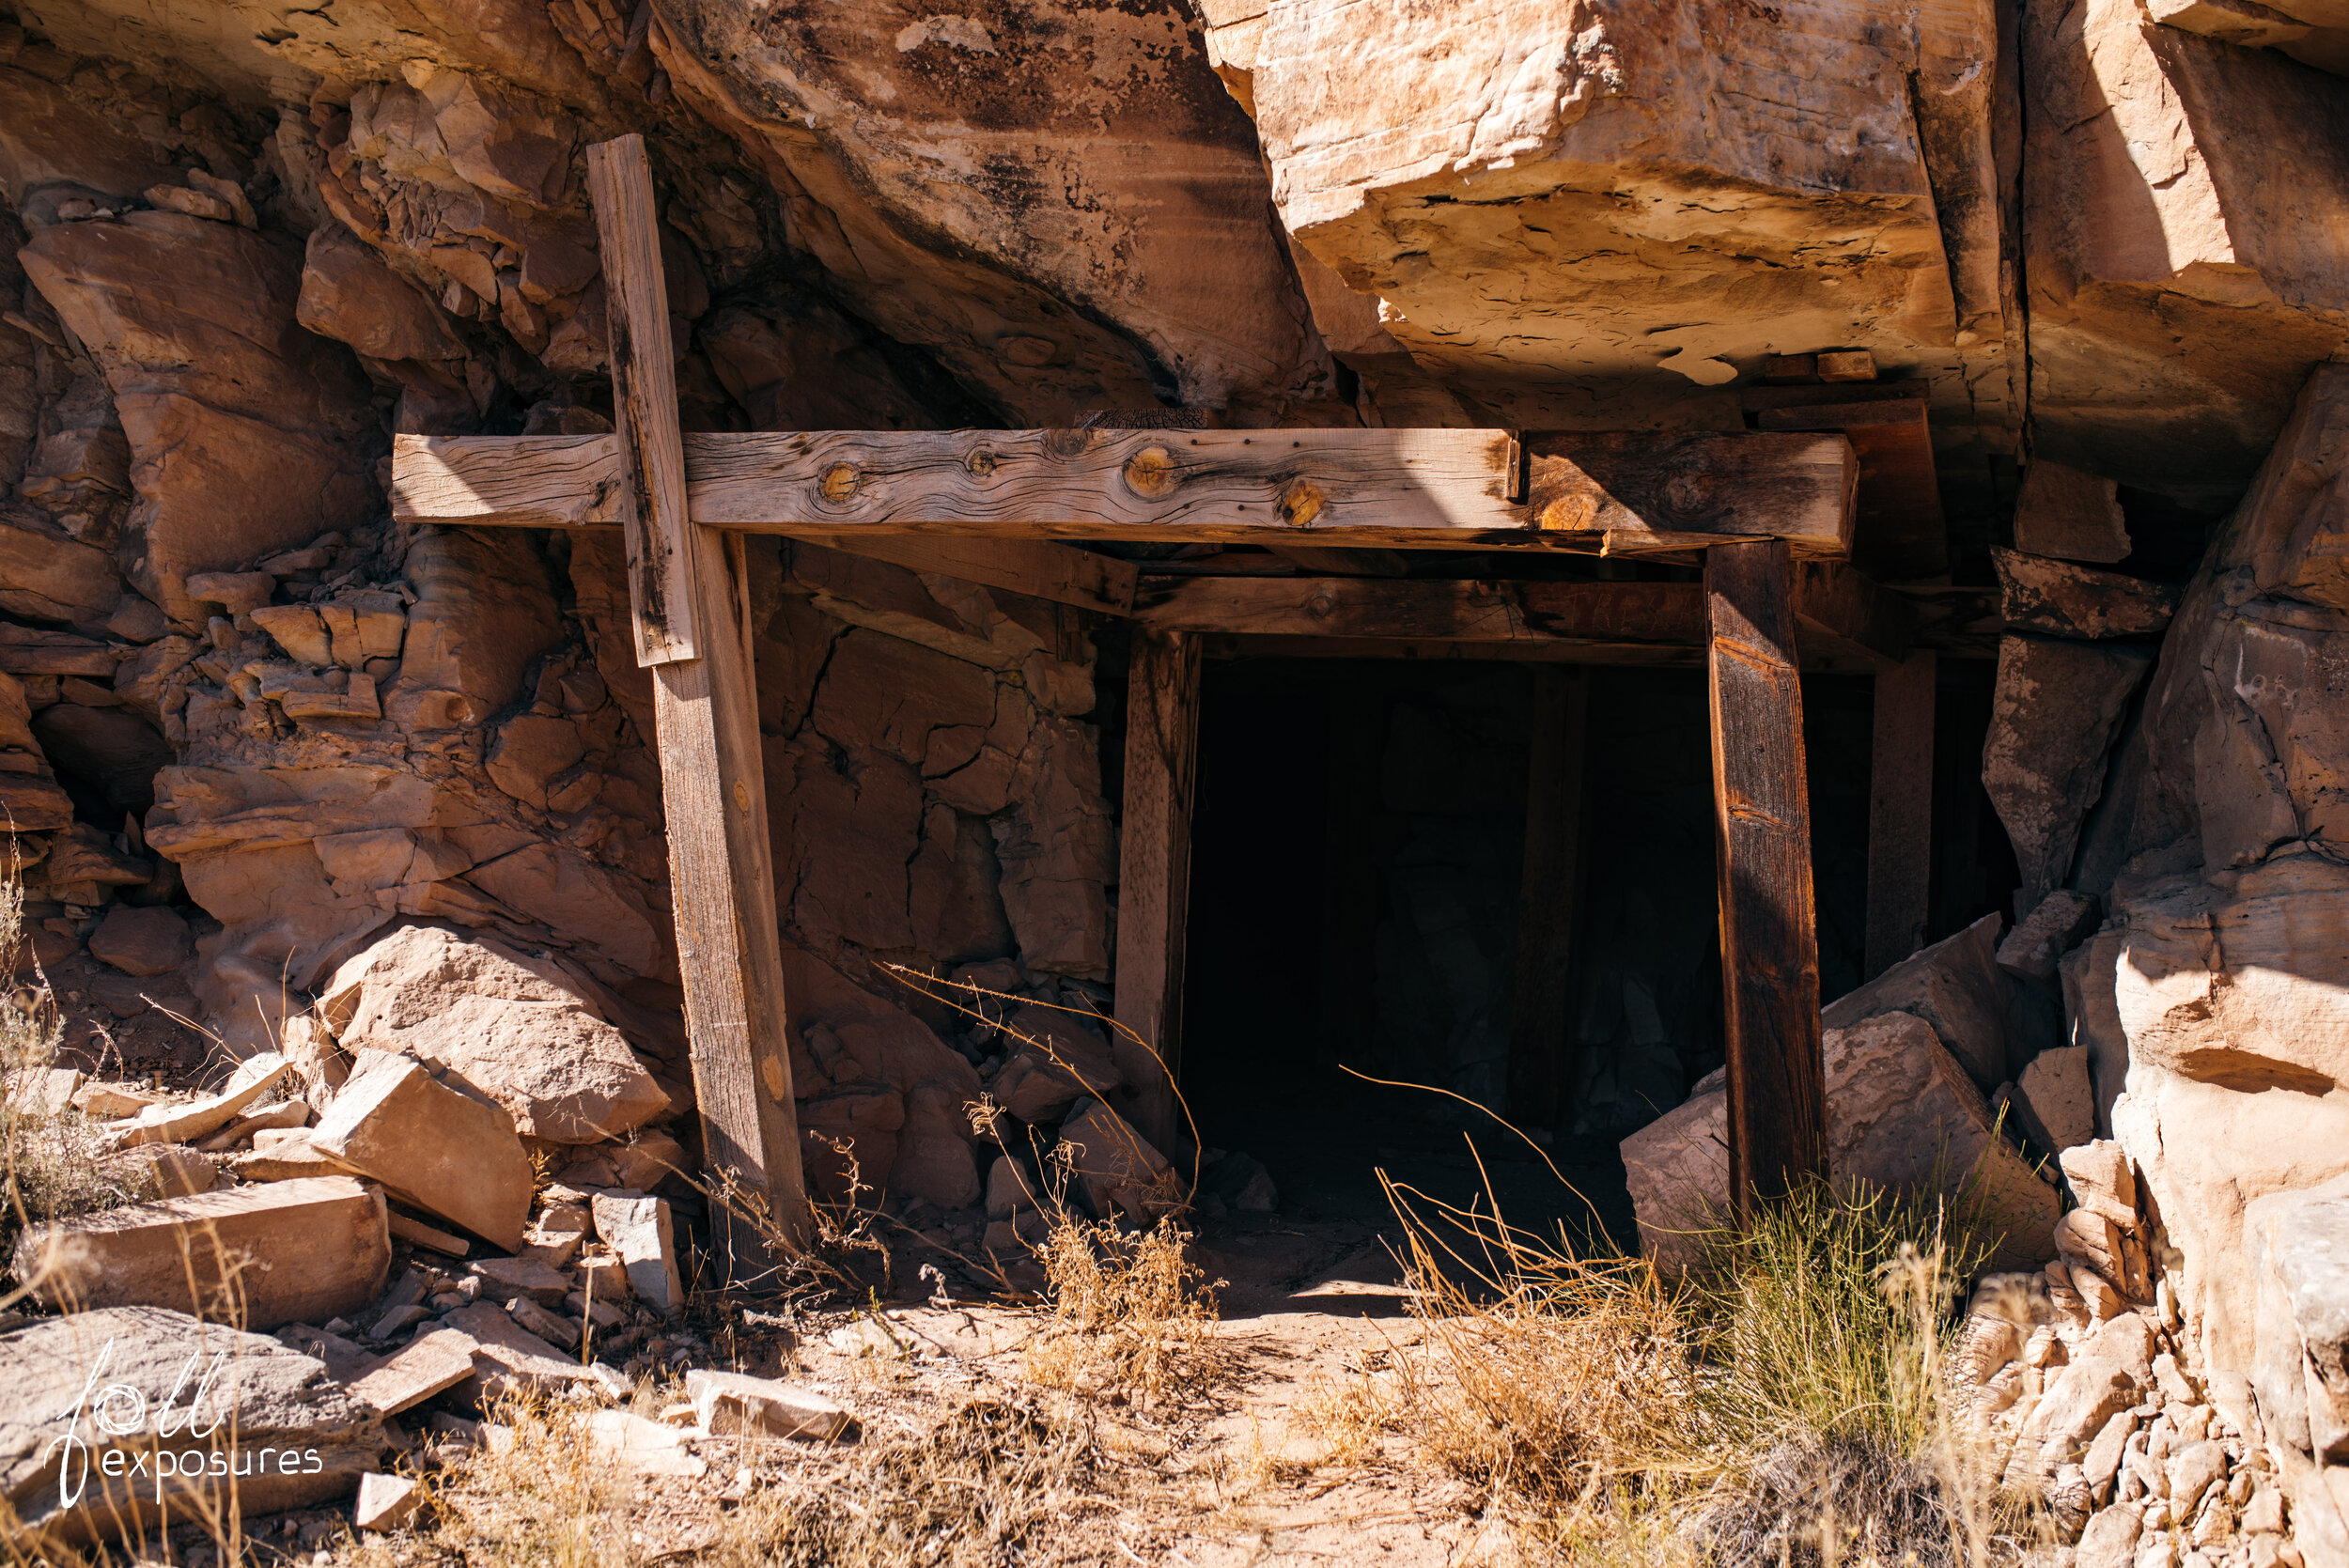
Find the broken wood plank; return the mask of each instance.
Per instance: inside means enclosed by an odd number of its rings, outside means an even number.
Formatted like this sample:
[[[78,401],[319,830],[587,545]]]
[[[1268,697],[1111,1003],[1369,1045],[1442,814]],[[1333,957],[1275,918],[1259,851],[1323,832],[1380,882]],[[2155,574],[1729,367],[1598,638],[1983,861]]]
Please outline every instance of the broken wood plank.
[[[606,290],[608,352],[623,494],[620,515],[626,544],[637,662],[646,667],[697,657],[697,630],[685,468],[675,392],[673,349],[660,265],[657,209],[641,138],[632,134],[589,147],[586,177],[598,221]]]
[[[1850,442],[1836,434],[1728,432],[1561,432],[1527,436],[1529,469],[1527,510],[1532,525],[1557,542],[1614,554],[1656,553],[1701,548],[1729,539],[1780,537],[1800,557],[1843,558],[1850,552],[1857,465]]]
[[[612,299],[611,354],[618,421],[636,449],[624,505],[652,497],[650,515],[639,515],[647,570],[630,570],[631,594],[643,626],[694,626],[693,658],[669,658],[653,665],[655,717],[685,1012],[707,1170],[728,1173],[786,1237],[801,1237],[808,1221],[791,1082],[754,676],[738,593],[722,536],[691,522],[677,497],[684,473],[675,422],[676,395],[649,168],[641,138],[632,134],[589,148],[606,285]],[[737,1283],[754,1284],[775,1265],[759,1234],[712,1204]],[[647,412],[652,403],[670,411],[665,421]]]
[[[1511,1040],[1506,1075],[1509,1119],[1525,1129],[1553,1129],[1559,1118],[1561,1095],[1575,1080],[1569,1026],[1583,855],[1589,677],[1582,670],[1545,669],[1534,672],[1526,815],[1515,954]]]
[[[1937,655],[1928,649],[1879,672],[1875,681],[1866,923],[1863,951],[1863,979],[1872,979],[1923,946],[1928,924],[1932,854],[1932,815]]]
[[[1507,431],[1435,429],[1051,430],[692,434],[684,438],[688,504],[695,520],[717,527],[814,537],[879,532],[1003,537],[1279,544],[1285,548],[1497,548],[1648,553],[1696,549],[1727,538],[1786,536],[1805,557],[1840,557],[1848,547],[1854,459],[1840,436],[1747,432],[1566,434],[1539,438],[1534,505],[1522,504],[1517,442]],[[551,438],[518,447],[516,438],[399,438],[395,444],[394,514],[407,520],[476,525],[586,526],[614,519],[609,488],[621,468],[617,437]]]
[[[1144,1044],[1138,1046],[1122,1034],[1113,1042],[1114,1058],[1129,1088],[1128,1117],[1145,1139],[1164,1153],[1190,1140],[1177,1114],[1174,1080],[1179,1075],[1181,1013],[1201,682],[1200,639],[1189,633],[1139,627],[1134,630],[1128,685],[1115,976],[1115,1020]]]
[[[1705,587],[1710,630],[1708,660],[1728,1094],[1731,1198],[1742,1222],[1757,1202],[1781,1195],[1805,1175],[1827,1175],[1824,1074],[1806,760],[1789,551],[1782,540],[1716,546],[1705,553]]]

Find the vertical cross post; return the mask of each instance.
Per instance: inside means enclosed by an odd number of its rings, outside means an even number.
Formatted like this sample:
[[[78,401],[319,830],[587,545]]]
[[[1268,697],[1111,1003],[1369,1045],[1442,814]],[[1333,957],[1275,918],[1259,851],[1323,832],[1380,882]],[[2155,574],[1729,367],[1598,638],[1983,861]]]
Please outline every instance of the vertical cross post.
[[[750,632],[723,539],[689,520],[669,323],[651,174],[642,136],[630,134],[588,148],[588,179],[596,210],[609,315],[609,363],[629,492],[625,521],[639,663],[651,668],[677,935],[706,1169],[761,1205],[786,1244],[803,1236],[808,1218],[795,1122]],[[759,1232],[716,1203],[712,1209],[736,1282],[755,1283],[775,1265]]]
[[[1115,988],[1116,1020],[1148,1045],[1146,1051],[1120,1038],[1116,1062],[1132,1091],[1128,1106],[1141,1135],[1164,1152],[1175,1146],[1178,1126],[1174,1079],[1179,1068],[1181,1014],[1202,658],[1200,639],[1192,633],[1161,631],[1136,626],[1128,683]]]
[[[1806,759],[1788,548],[1781,539],[1711,546],[1704,553],[1710,706],[1728,1090],[1731,1203],[1741,1224],[1750,1219],[1755,1202],[1782,1194],[1805,1174],[1827,1174],[1825,1094]]]
[[[1863,979],[1872,979],[1922,947],[1928,924],[1932,854],[1934,743],[1937,654],[1928,649],[1912,654],[1902,664],[1880,668],[1875,678],[1868,871]]]
[[[1514,999],[1507,1081],[1509,1117],[1522,1128],[1549,1130],[1558,1119],[1562,1091],[1571,1086],[1568,1039],[1571,973],[1580,887],[1589,675],[1580,668],[1539,667],[1534,671],[1528,792],[1514,970]]]

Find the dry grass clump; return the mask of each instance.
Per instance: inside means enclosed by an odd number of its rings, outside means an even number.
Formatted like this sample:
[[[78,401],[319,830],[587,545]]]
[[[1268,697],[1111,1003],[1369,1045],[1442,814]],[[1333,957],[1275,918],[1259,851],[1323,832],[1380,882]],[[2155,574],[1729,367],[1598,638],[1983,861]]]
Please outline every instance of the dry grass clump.
[[[1951,1312],[1958,1283],[1980,1262],[1944,1205],[1865,1190],[1839,1195],[1815,1183],[1764,1208],[1747,1231],[1706,1236],[1704,1264],[1685,1281],[1666,1281],[1640,1260],[1579,1258],[1569,1246],[1527,1236],[1483,1212],[1443,1211],[1439,1230],[1397,1192],[1428,1355],[1404,1381],[1404,1421],[1453,1472],[1484,1484],[1535,1553],[1579,1562],[1725,1564],[1747,1568],[1908,1563],[1955,1568],[2018,1560],[2031,1522],[2015,1500],[1998,1493],[1995,1459],[1948,1410],[1940,1370],[1955,1335]]]
[[[1113,1221],[1081,1222],[1065,1210],[1036,1254],[1047,1276],[1053,1317],[1027,1349],[1026,1376],[1037,1386],[1146,1410],[1194,1399],[1213,1372],[1212,1331],[1217,1311],[1213,1287],[1187,1255],[1190,1235],[1168,1218],[1144,1234],[1123,1231]]]
[[[505,1432],[498,1442],[467,1448],[458,1461],[426,1478],[418,1540],[397,1550],[382,1538],[371,1537],[350,1547],[351,1568],[392,1568],[396,1561],[412,1561],[414,1547],[428,1560],[493,1568],[628,1568],[639,1558],[629,1517],[634,1481],[625,1467],[591,1440],[586,1427],[593,1409],[519,1394],[501,1401],[486,1414]]]
[[[16,1300],[26,1281],[13,1278],[12,1261],[18,1239],[26,1227],[115,1207],[154,1195],[139,1188],[139,1168],[109,1160],[110,1145],[103,1132],[76,1110],[53,1110],[41,1103],[37,1087],[55,1060],[64,1027],[47,981],[36,968],[21,980],[9,980],[0,1001],[0,1282],[9,1287],[0,1307]],[[0,881],[0,975],[15,976],[27,952],[21,884],[10,878]]]
[[[1064,1532],[1078,1514],[1113,1510],[1095,1480],[1098,1450],[1090,1422],[1014,1394],[971,1398],[935,1423],[864,1440],[824,1467],[793,1469],[780,1484],[757,1492],[732,1518],[725,1539],[706,1557],[714,1568],[762,1568],[768,1564],[819,1564],[840,1568],[984,1568],[1037,1560],[1032,1549],[1046,1532]]]

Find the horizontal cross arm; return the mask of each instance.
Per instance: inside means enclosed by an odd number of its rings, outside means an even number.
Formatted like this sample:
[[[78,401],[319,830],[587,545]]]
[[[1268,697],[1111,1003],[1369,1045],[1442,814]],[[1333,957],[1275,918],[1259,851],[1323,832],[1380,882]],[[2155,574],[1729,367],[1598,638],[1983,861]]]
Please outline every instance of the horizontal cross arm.
[[[684,437],[690,513],[704,525],[828,539],[883,534],[1388,548],[1520,548],[1621,553],[1678,551],[1741,537],[1784,536],[1797,556],[1837,559],[1849,551],[1855,463],[1843,435],[1798,432],[1564,433],[1532,438],[1528,464],[1508,431],[1439,429],[1051,430],[903,432],[706,433]],[[399,438],[395,448],[394,512],[408,520],[475,525],[587,526],[615,521],[622,478],[614,437]]]

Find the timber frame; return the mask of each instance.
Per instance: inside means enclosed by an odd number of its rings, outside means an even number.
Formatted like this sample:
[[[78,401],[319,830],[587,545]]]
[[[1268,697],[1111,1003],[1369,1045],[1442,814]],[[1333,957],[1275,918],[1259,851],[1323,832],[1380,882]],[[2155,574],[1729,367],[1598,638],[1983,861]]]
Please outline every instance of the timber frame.
[[[600,436],[395,439],[393,513],[416,523],[625,531],[637,660],[652,671],[685,1008],[708,1165],[766,1213],[764,1224],[730,1223],[723,1237],[738,1281],[754,1283],[806,1227],[739,535],[773,533],[1128,620],[1134,628],[1123,826],[1117,1017],[1165,1063],[1124,1047],[1143,1136],[1172,1146],[1202,649],[1704,663],[1712,715],[1734,1198],[1740,1207],[1827,1165],[1818,982],[1797,651],[1885,672],[1871,854],[1869,972],[1912,951],[1923,924],[1920,779],[1928,779],[1933,655],[1915,655],[1909,606],[1850,567],[1859,461],[1842,429],[1528,435],[1492,429],[1083,429],[681,434],[650,174],[638,135],[591,147],[587,159],[611,307],[609,354],[617,433]],[[1572,890],[1579,863],[1582,679],[1572,671],[1540,681],[1520,946],[1540,957],[1521,977],[1509,1090],[1513,1115],[1547,1126],[1557,1110],[1566,1024],[1558,992],[1574,949]],[[1300,564],[1393,563],[1392,551],[1439,549],[1657,557],[1703,565],[1700,582],[1415,580],[1391,576],[1163,577],[1059,539],[1252,543]]]

